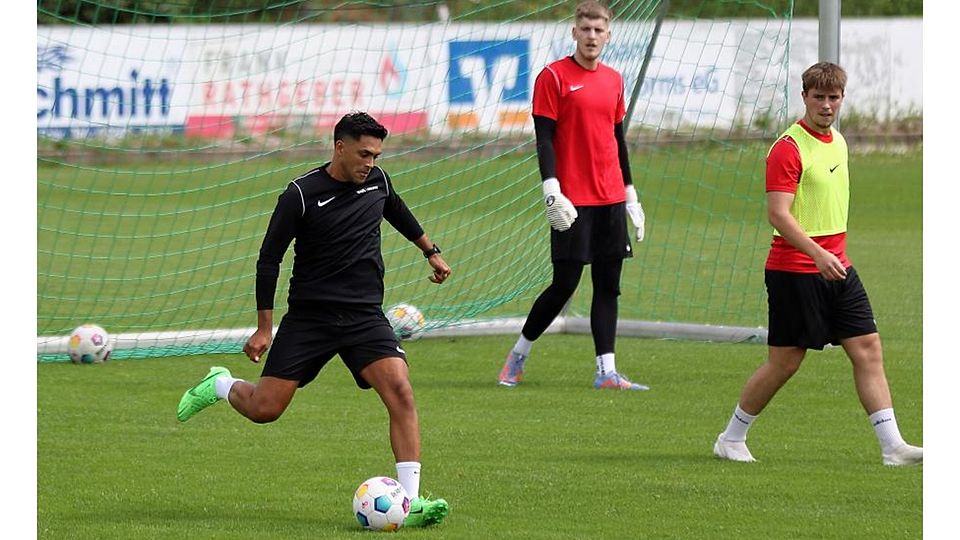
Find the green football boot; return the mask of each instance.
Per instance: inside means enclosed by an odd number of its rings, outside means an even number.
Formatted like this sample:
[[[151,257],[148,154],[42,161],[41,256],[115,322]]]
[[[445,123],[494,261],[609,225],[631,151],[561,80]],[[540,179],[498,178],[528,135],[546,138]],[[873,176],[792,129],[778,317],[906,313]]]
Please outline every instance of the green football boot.
[[[410,504],[410,511],[403,523],[403,527],[425,527],[441,523],[449,511],[449,507],[446,501],[442,499],[431,500],[425,497],[419,497],[412,500]]]
[[[217,402],[220,398],[217,397],[215,390],[215,380],[222,376],[230,377],[231,373],[227,368],[221,367],[212,367],[207,375],[197,384],[184,393],[179,403],[178,408],[177,417],[180,422],[184,422],[203,409]]]

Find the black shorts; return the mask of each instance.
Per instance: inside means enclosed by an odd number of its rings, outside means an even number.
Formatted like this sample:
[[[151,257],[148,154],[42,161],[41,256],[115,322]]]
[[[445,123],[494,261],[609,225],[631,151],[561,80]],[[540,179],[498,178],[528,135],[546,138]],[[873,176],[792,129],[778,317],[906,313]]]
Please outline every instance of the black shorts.
[[[628,258],[633,256],[626,225],[625,203],[603,206],[576,206],[578,215],[571,228],[563,232],[559,232],[551,228],[551,261],[574,261],[588,264],[596,260],[615,260]]]
[[[360,371],[366,366],[377,360],[389,357],[398,357],[406,360],[405,353],[385,316],[379,306],[328,306],[322,311],[308,310],[292,308],[282,319],[260,375],[298,381],[300,388],[311,382],[323,367],[334,355],[338,355],[351,372],[358,386],[366,390],[371,387],[360,375]]]
[[[768,345],[782,347],[798,347],[821,350],[828,344],[839,345],[841,340],[877,332],[877,327],[867,294],[854,268],[849,266],[846,279],[838,281],[828,281],[819,274],[809,274],[769,270],[765,271],[765,280],[768,296]]]

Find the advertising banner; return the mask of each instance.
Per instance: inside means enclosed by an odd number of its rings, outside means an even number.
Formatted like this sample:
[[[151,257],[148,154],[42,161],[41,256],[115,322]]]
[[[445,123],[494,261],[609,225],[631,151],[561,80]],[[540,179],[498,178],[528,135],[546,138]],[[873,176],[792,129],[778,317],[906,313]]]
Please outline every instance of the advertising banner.
[[[39,26],[38,30],[37,51],[37,122],[38,132],[55,137],[116,136],[144,129],[182,130],[187,110],[184,93],[176,91],[184,81],[181,73],[183,56],[183,39],[170,39],[170,29],[166,30],[163,42],[156,40],[154,28],[136,26],[110,29],[51,27]]]
[[[333,124],[349,111],[364,110],[375,116],[394,134],[469,135],[532,134],[531,104],[534,81],[544,65],[575,52],[570,23],[379,25],[375,26],[317,25],[268,26],[256,25],[69,27],[38,26],[37,65],[37,130],[50,137],[117,136],[147,130],[221,139],[287,133],[310,137],[328,136]],[[635,87],[653,35],[653,22],[615,23],[601,60],[624,74],[626,102],[636,95],[630,126],[661,130],[740,129],[769,117],[800,115],[799,72],[816,59],[817,20],[751,20],[665,21],[640,88]],[[847,67],[855,92],[846,109],[883,117],[922,112],[922,21],[915,19],[845,21],[841,63]]]
[[[186,131],[188,135],[231,137],[239,132],[257,134],[283,129],[296,129],[317,134],[327,134],[339,118],[350,111],[363,110],[375,115],[393,134],[427,129],[426,105],[430,99],[430,90],[436,69],[428,54],[431,47],[430,34],[417,27],[350,28],[312,25],[276,28],[235,26],[206,27],[202,39],[193,39],[184,47],[188,62],[183,77],[187,94]]]

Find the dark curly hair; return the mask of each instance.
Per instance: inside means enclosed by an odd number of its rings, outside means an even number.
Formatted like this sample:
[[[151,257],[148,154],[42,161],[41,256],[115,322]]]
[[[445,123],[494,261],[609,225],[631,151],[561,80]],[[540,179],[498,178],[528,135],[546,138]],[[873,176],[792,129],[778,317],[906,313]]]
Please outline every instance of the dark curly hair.
[[[334,141],[343,139],[347,136],[355,140],[359,140],[361,136],[365,135],[374,137],[384,140],[387,136],[388,132],[386,128],[365,112],[352,112],[342,117],[340,121],[334,126]]]

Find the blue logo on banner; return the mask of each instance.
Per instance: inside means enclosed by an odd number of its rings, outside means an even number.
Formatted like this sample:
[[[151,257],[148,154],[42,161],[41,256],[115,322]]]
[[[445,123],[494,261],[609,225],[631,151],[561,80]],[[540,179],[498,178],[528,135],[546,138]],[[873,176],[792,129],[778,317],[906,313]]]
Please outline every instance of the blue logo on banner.
[[[63,68],[63,64],[72,59],[69,55],[65,46],[58,46],[48,47],[37,47],[37,72],[41,73],[47,70],[60,72]]]
[[[514,39],[505,41],[453,41],[449,43],[449,103],[454,104],[462,104],[475,105],[488,103],[490,100],[511,103],[529,103],[529,39]]]

